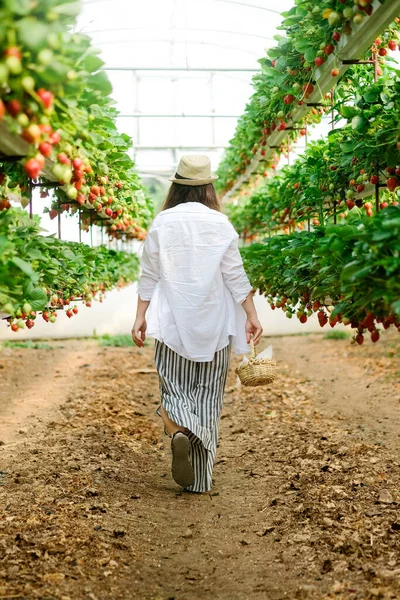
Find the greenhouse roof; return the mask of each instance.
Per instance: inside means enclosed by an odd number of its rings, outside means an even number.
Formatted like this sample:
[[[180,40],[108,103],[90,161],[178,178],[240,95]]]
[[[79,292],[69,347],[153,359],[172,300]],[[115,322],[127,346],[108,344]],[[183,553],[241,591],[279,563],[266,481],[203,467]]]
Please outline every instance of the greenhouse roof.
[[[280,13],[292,6],[294,0],[281,0],[278,11],[276,2],[229,0],[153,0],[146,2],[123,0],[86,0],[79,22],[79,30],[92,36],[95,45],[99,48],[114,89],[114,97],[120,110],[119,127],[133,138],[138,169],[143,174],[165,175],[171,173],[180,156],[187,152],[203,152],[209,155],[215,169],[235,129],[237,120],[252,92],[250,80],[259,67],[257,60],[265,54],[265,48],[275,45],[274,36],[281,20]]]

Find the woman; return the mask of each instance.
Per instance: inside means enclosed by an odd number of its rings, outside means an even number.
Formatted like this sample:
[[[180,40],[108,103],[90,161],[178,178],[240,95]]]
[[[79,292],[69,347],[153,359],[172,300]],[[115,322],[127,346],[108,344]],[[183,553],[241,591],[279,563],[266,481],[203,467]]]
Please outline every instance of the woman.
[[[238,353],[246,353],[252,335],[256,345],[263,331],[254,306],[252,288],[244,270],[238,247],[238,236],[227,217],[221,213],[220,206],[213,184],[216,177],[211,175],[210,162],[206,156],[191,155],[182,157],[161,213],[157,215],[148,231],[141,260],[142,274],[139,282],[137,315],[132,331],[133,340],[138,347],[143,347],[146,333],[155,338],[155,360],[160,382],[161,404],[157,412],[162,417],[166,433],[171,436],[172,462],[173,479],[187,491],[200,492],[211,490],[212,472],[218,439],[218,433],[231,347]],[[147,330],[146,312],[149,307]]]

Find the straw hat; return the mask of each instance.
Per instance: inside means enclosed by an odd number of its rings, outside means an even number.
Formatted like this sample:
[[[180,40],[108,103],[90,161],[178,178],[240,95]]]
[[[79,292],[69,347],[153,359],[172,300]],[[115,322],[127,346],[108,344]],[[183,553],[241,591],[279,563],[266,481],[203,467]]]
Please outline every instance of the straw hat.
[[[168,179],[175,183],[183,185],[196,186],[205,185],[213,182],[219,177],[211,175],[211,167],[209,158],[204,155],[186,155],[181,158],[175,176]],[[181,178],[177,178],[178,174]]]

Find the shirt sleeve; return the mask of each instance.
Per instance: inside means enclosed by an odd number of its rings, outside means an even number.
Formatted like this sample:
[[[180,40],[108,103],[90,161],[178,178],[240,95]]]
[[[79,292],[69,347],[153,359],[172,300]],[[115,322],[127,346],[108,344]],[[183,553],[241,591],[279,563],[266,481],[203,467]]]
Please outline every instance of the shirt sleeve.
[[[137,292],[141,300],[150,301],[155,287],[160,278],[159,259],[159,246],[158,242],[157,231],[151,227],[148,231],[145,241],[144,241],[142,254],[140,262],[141,268],[141,274]]]
[[[240,305],[247,298],[248,294],[252,291],[252,287],[244,269],[242,259],[238,247],[238,236],[235,231],[235,236],[225,253],[221,262],[221,269],[224,281],[231,293],[235,301]]]

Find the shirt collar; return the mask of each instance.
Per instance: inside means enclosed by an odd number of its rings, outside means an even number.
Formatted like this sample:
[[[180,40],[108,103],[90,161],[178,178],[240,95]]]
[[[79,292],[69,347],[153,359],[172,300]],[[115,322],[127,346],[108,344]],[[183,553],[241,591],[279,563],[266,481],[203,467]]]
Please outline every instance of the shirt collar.
[[[199,202],[187,202],[178,205],[172,208],[164,210],[160,214],[168,214],[173,212],[176,213],[189,213],[187,212],[194,213],[216,213],[226,218],[228,218],[227,216],[220,212],[210,208]]]

